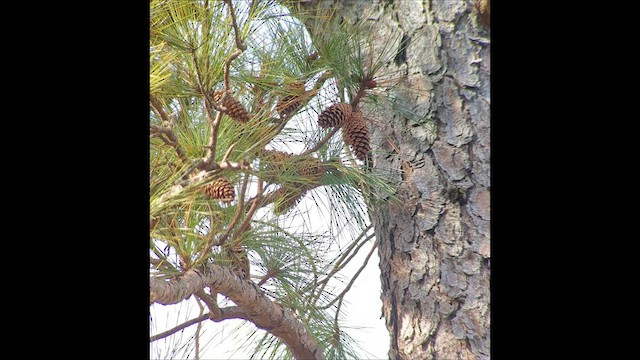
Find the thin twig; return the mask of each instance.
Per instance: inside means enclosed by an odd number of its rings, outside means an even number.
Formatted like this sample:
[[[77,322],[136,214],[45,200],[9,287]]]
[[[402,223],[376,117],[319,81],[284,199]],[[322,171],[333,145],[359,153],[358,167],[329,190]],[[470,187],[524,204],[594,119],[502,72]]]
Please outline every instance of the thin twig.
[[[150,95],[150,102],[152,106],[156,111],[159,115],[163,122],[167,124],[171,123],[169,116],[167,115],[158,99],[153,95]]]
[[[221,161],[222,163],[227,162],[227,160],[232,150],[234,149],[237,144],[238,143],[232,143],[234,144],[230,145],[223,157]]]
[[[222,112],[218,112],[212,119],[211,109],[207,109],[207,115],[209,119],[210,127],[210,136],[207,147],[207,154],[203,162],[200,167],[207,171],[216,169],[217,165],[215,161],[215,157],[217,141],[217,132],[222,116]]]
[[[235,215],[224,234],[221,237],[218,242],[219,245],[223,245],[226,241],[234,228],[238,222],[241,216],[244,211],[245,204],[244,203],[244,197],[246,192],[246,188],[248,183],[248,174],[246,174],[242,187],[241,192],[239,203],[237,207],[237,211]]]
[[[216,165],[218,169],[225,170],[229,169],[232,170],[250,170],[251,168],[249,163],[245,160],[244,160],[240,162],[233,162],[227,161],[219,163]]]
[[[358,90],[358,91],[355,96],[351,102],[352,107],[356,110],[359,103],[359,102],[365,95],[366,86],[366,82],[362,81]]]
[[[280,269],[275,269],[273,270],[269,270],[260,280],[257,284],[258,287],[262,286],[267,281],[272,278],[276,276],[280,271]]]
[[[235,39],[236,44],[237,48],[243,51],[247,49],[247,48],[243,41],[240,37],[240,33],[237,24],[235,13],[233,7],[232,0],[224,0],[224,1],[228,6],[228,10],[229,14],[231,17],[232,21],[232,25],[234,29]]]
[[[310,154],[316,151],[322,147],[338,130],[340,130],[341,126],[337,126],[332,130],[322,139],[311,148],[307,150],[300,154],[298,155],[301,156],[305,156]]]
[[[342,255],[337,259],[333,269],[327,275],[324,279],[316,283],[319,285],[326,283],[338,272],[344,268],[350,261],[354,256],[356,256],[362,246],[375,236],[375,234],[368,235],[365,239],[360,242],[362,238],[371,227],[370,224],[358,237],[357,239],[353,241]],[[351,252],[355,248],[352,254]]]
[[[220,309],[218,306],[216,296],[217,298],[217,294],[213,293],[212,294],[211,296],[205,293],[203,289],[195,293],[195,295],[206,304],[210,311],[211,316],[215,316],[216,317],[220,316]]]
[[[232,162],[228,161],[228,157],[233,149],[238,143],[234,143],[228,148],[221,161],[217,164],[217,168],[221,169],[244,170],[251,170],[249,163],[245,160],[238,162]]]
[[[169,336],[173,334],[190,326],[210,318],[209,313],[206,313],[194,319],[190,320],[171,329],[156,335],[150,337],[150,342],[152,342]]]
[[[252,320],[250,316],[245,312],[241,310],[238,306],[229,306],[231,307],[221,308],[220,311],[220,316],[215,316],[210,313],[206,313],[196,318],[190,320],[171,329],[156,335],[150,337],[150,342],[156,341],[169,336],[192,325],[196,324],[209,319],[215,322],[220,322],[224,320],[233,319],[240,319],[250,321]]]
[[[246,215],[244,220],[240,226],[234,237],[235,238],[237,238],[238,234],[240,234],[244,232],[248,227],[252,217],[254,213],[258,208],[259,206],[258,207],[259,202],[255,201],[257,202],[253,202],[249,210]],[[259,177],[257,187],[258,187],[257,192],[260,194],[262,194],[264,190],[263,185],[263,181]]]
[[[200,334],[202,326],[202,322],[199,322],[196,328],[195,339],[195,352],[196,360],[200,360]],[[200,309],[200,316],[202,316],[204,312],[204,306],[202,306],[201,302],[197,300],[197,303]]]
[[[170,142],[169,143],[162,137],[160,137],[163,141],[174,148],[179,158],[184,162],[188,162],[188,158],[178,142],[171,128],[173,122],[164,110],[159,100],[154,96],[150,94],[150,102],[152,106],[166,125],[171,127],[166,127],[150,124],[151,129],[153,134],[162,134],[166,136]]]
[[[229,57],[226,61],[225,63],[224,78],[224,87],[225,91],[224,92],[223,97],[220,101],[220,102],[224,102],[224,97],[230,89],[230,80],[229,82],[230,74],[230,68],[231,62],[241,55],[243,51],[240,49],[236,49]]]
[[[176,153],[182,162],[187,163],[189,159],[180,145],[177,140],[172,130],[168,128],[152,124],[150,124],[150,128],[152,135],[160,135],[159,138],[166,144],[174,148]]]
[[[363,264],[362,265],[354,275],[344,290],[335,298],[327,304],[326,305],[319,308],[320,309],[325,309],[329,307],[339,299],[340,299],[348,292],[355,281],[358,277],[359,275],[366,266],[375,249],[377,248],[377,240],[372,247],[370,251],[367,255]]]

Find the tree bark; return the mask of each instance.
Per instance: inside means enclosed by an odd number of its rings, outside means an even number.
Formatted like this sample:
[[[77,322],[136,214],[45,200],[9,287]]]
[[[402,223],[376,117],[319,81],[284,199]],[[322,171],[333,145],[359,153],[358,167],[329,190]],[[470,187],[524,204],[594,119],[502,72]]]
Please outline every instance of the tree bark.
[[[157,303],[165,305],[179,303],[208,286],[214,291],[226,296],[234,302],[258,328],[265,330],[281,339],[291,351],[295,359],[324,360],[324,354],[302,323],[297,320],[285,309],[268,299],[253,282],[243,280],[227,268],[222,266],[211,264],[201,270],[195,269],[188,270],[178,278],[170,280],[162,280],[150,277],[150,304]]]
[[[350,22],[365,20],[370,23],[375,48],[380,48],[392,39],[391,34],[399,32],[401,36],[395,58],[381,71],[403,76],[400,86],[391,90],[396,105],[386,111],[376,110],[377,121],[370,127],[374,169],[397,172],[398,193],[403,205],[385,205],[370,209],[379,246],[382,287],[383,312],[391,340],[389,358],[394,359],[488,359],[490,352],[490,115],[488,1],[438,0],[389,1],[315,0],[297,3],[300,8],[311,10],[319,4],[323,8],[337,7],[337,15]],[[405,116],[397,108],[409,108],[417,116]]]

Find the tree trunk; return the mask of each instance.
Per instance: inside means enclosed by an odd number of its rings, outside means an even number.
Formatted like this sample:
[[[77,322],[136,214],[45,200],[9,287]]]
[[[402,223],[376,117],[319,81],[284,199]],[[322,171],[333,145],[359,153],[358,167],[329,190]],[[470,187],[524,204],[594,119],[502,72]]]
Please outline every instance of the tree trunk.
[[[378,122],[370,126],[374,167],[383,170],[398,170],[398,192],[403,206],[387,205],[370,210],[380,246],[383,311],[391,338],[390,359],[488,359],[490,350],[490,232],[490,117],[488,1],[436,0],[370,1],[323,1],[322,7],[338,7],[336,14],[351,22],[361,18],[371,22],[371,31],[376,33],[374,47],[380,47],[391,40],[391,33],[402,32],[396,56],[381,72],[406,75],[400,86],[392,90],[397,102],[420,116],[409,119],[398,111],[377,112]],[[317,0],[299,4],[305,7],[315,7]]]

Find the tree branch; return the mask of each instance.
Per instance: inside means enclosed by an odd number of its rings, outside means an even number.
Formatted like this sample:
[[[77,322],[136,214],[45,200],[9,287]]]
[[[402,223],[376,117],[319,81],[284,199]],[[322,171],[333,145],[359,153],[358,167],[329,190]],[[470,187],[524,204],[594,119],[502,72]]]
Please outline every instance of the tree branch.
[[[340,130],[341,126],[337,126],[332,130],[321,140],[311,148],[298,155],[299,156],[305,156],[310,154],[316,151],[322,147],[336,132]]]
[[[208,150],[204,161],[200,165],[199,169],[209,170],[213,170],[219,167],[215,161],[215,157],[217,141],[217,132],[222,116],[222,108],[214,102],[208,93],[208,89],[201,89],[205,97],[205,111],[210,122],[210,138],[207,146]],[[230,89],[230,67],[233,60],[240,56],[247,47],[240,38],[236,18],[231,0],[225,0],[228,6],[229,15],[231,17],[235,35],[237,49],[233,52],[225,62],[224,71],[224,91],[219,103],[223,105]],[[219,111],[214,117],[211,109],[212,107]],[[196,65],[198,71],[197,64],[194,53],[194,62]],[[225,112],[228,109],[224,108]]]
[[[150,336],[150,342],[156,341],[169,336],[192,325],[199,323],[206,320],[211,320],[215,322],[220,322],[224,320],[233,319],[241,319],[251,321],[251,320],[247,314],[237,306],[232,306],[220,309],[220,316],[215,316],[211,313],[206,313],[196,318],[190,320],[171,329],[156,335]]]
[[[359,275],[366,266],[375,249],[377,248],[377,241],[367,255],[362,265],[354,275],[353,277],[343,291],[338,295],[331,301],[324,306],[319,308],[320,309],[325,309],[329,307],[339,299],[342,299],[347,292],[348,292]]]
[[[188,321],[175,327],[171,329],[156,335],[150,337],[150,342],[156,341],[169,336],[192,325],[196,324],[202,321],[209,319],[209,312],[198,317]]]
[[[178,278],[167,281],[150,277],[150,304],[157,303],[165,305],[179,303],[205,287],[208,286],[214,291],[224,295],[234,302],[247,316],[254,325],[280,338],[288,347],[296,359],[308,359],[325,360],[324,355],[313,338],[301,322],[294,318],[290,312],[281,306],[271,301],[253,282],[243,280],[227,268],[219,265],[209,264],[201,269],[190,269]]]
[[[186,163],[188,162],[188,158],[178,142],[176,137],[171,128],[167,127],[150,124],[152,134],[164,134],[168,139],[168,143],[164,138],[160,137],[164,142],[171,146],[175,149],[176,153],[181,160]],[[150,102],[155,111],[157,112],[164,123],[168,125],[172,124],[171,120],[162,107],[162,106],[156,97],[150,94]]]
[[[224,1],[228,6],[228,11],[231,17],[232,21],[232,25],[234,30],[236,46],[239,49],[243,51],[247,49],[247,48],[243,41],[240,37],[239,29],[238,28],[235,13],[233,7],[232,0],[224,0]],[[252,2],[250,9],[252,9],[253,5],[253,3]]]

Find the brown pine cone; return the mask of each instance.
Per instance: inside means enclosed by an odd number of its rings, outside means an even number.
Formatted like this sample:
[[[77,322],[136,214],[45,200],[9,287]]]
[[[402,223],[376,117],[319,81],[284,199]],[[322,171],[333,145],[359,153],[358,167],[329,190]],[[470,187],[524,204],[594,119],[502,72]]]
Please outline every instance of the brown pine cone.
[[[274,202],[274,213],[277,215],[281,215],[287,212],[297,205],[302,198],[306,195],[306,189],[299,187],[287,187],[283,186],[274,193],[274,196],[276,196],[276,200]]]
[[[232,97],[232,93],[229,91],[223,103],[219,104],[226,108],[227,115],[236,120],[244,123],[248,121],[251,117],[243,106],[239,101]],[[220,103],[220,101],[224,92],[223,90],[214,90],[212,96],[216,103]]]
[[[301,104],[302,100],[302,96],[305,92],[305,86],[303,82],[298,81],[288,84],[285,88],[285,95],[280,98],[276,106],[276,111],[283,117],[296,111]]]
[[[322,111],[318,118],[318,125],[322,128],[333,127],[342,125],[345,119],[349,117],[352,111],[352,108],[350,104],[342,103],[338,103],[330,106]]]
[[[342,129],[343,139],[346,145],[350,145],[353,151],[358,159],[364,161],[368,152],[371,150],[370,145],[370,140],[369,131],[367,127],[366,122],[360,111],[354,111],[345,123]]]
[[[223,178],[219,178],[214,181],[203,188],[204,193],[211,198],[225,202],[232,202],[235,198],[235,190],[233,186],[227,179]]]
[[[284,164],[293,154],[275,150],[263,150],[260,156],[261,163],[261,167],[265,172],[265,178],[267,182],[274,182],[277,177],[280,173],[284,171]]]
[[[276,150],[264,150],[263,149],[261,158],[266,161],[274,163],[279,163],[284,162],[284,161],[292,156],[292,154]]]
[[[300,176],[308,179],[312,182],[317,182],[321,179],[325,172],[325,169],[318,158],[311,158],[309,159],[305,159],[301,165],[300,172]]]

